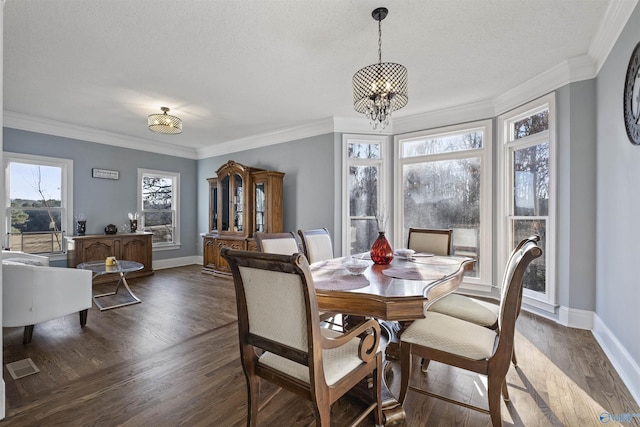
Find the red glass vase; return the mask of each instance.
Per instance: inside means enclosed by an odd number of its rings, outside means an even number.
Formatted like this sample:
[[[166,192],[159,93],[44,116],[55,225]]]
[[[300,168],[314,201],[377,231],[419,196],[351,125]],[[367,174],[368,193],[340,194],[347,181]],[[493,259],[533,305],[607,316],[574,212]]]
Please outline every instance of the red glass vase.
[[[388,241],[385,236],[385,232],[379,232],[379,235],[373,244],[370,251],[370,255],[372,260],[375,264],[384,265],[388,265],[393,259],[393,249]]]

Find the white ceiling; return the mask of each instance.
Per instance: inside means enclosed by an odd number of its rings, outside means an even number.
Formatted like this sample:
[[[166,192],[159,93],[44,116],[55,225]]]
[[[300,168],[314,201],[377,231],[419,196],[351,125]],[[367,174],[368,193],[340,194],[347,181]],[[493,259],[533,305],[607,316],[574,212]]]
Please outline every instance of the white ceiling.
[[[356,70],[377,61],[377,25],[370,12],[381,5],[389,8],[389,15],[383,22],[382,60],[406,65],[409,75],[409,104],[394,114],[395,123],[422,114],[495,100],[549,70],[568,64],[587,64],[584,78],[593,77],[638,0],[232,0],[6,0],[4,11],[4,100],[5,126],[35,130],[58,129],[49,133],[72,136],[83,133],[84,139],[159,150],[176,149],[176,153],[195,158],[216,152],[216,147],[242,146],[242,142],[269,138],[301,127],[330,122],[328,132],[338,122],[358,123],[369,129],[366,119],[352,110],[351,79]],[[161,135],[147,130],[146,115],[159,112],[162,105],[183,119],[184,129],[181,135]]]

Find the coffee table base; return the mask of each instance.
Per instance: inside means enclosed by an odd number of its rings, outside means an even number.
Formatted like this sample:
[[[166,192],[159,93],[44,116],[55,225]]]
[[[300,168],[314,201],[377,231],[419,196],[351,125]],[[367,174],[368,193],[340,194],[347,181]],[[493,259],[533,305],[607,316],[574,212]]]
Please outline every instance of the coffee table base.
[[[93,296],[93,300],[97,307],[102,311],[108,310],[125,306],[141,303],[142,301],[132,292],[127,283],[125,277],[124,273],[120,273],[120,279],[116,287],[115,291],[107,293],[96,295]],[[101,301],[99,301],[100,298],[105,297],[117,295],[121,283],[122,283],[126,291],[133,300],[122,303],[112,305],[104,306]]]

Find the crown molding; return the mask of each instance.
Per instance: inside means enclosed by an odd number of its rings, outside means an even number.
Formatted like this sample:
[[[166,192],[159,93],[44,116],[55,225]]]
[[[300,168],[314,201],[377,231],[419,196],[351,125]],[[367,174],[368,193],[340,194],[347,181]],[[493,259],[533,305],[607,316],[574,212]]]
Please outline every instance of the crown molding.
[[[536,98],[552,91],[570,82],[569,71],[569,67],[567,61],[566,61],[530,79],[502,94],[494,99],[495,111],[495,115],[499,115],[503,113],[526,103]]]
[[[334,121],[332,116],[318,121],[312,122],[289,128],[255,135],[249,137],[233,140],[207,147],[197,150],[197,158],[201,159],[258,148],[295,140],[301,139],[334,132]]]
[[[492,101],[482,101],[476,103],[465,105],[457,106],[441,110],[427,112],[396,119],[394,129],[396,135],[422,130],[483,119],[494,117],[494,105]]]
[[[588,51],[589,56],[596,59],[596,75],[603,65],[614,46],[623,29],[634,10],[639,0],[613,0],[609,2],[607,9],[598,29],[592,41]]]
[[[379,135],[393,135],[395,127],[394,126],[395,121],[399,120],[392,117],[388,126],[382,131],[373,130],[371,125],[364,115],[360,115],[357,117],[334,117],[334,132],[343,133],[368,134]]]
[[[165,143],[138,138],[77,125],[23,114],[5,110],[3,116],[3,126],[10,128],[74,139],[150,152],[192,159],[196,159],[196,150]]]

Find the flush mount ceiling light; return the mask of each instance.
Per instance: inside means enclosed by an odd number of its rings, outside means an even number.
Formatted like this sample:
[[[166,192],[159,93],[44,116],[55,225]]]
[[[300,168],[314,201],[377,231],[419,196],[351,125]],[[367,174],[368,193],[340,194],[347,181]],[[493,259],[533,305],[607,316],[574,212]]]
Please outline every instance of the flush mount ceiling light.
[[[182,120],[175,116],[167,114],[170,110],[169,108],[165,107],[160,107],[164,114],[152,114],[148,116],[148,128],[152,131],[161,133],[166,134],[180,134],[182,131]]]
[[[404,66],[396,63],[382,62],[381,45],[382,34],[381,29],[381,22],[388,14],[388,8],[380,7],[372,11],[372,16],[378,23],[378,63],[363,68],[357,71],[353,77],[353,100],[355,110],[364,114],[370,121],[374,129],[382,131],[389,123],[392,112],[405,106],[408,102],[407,87],[407,71]]]

